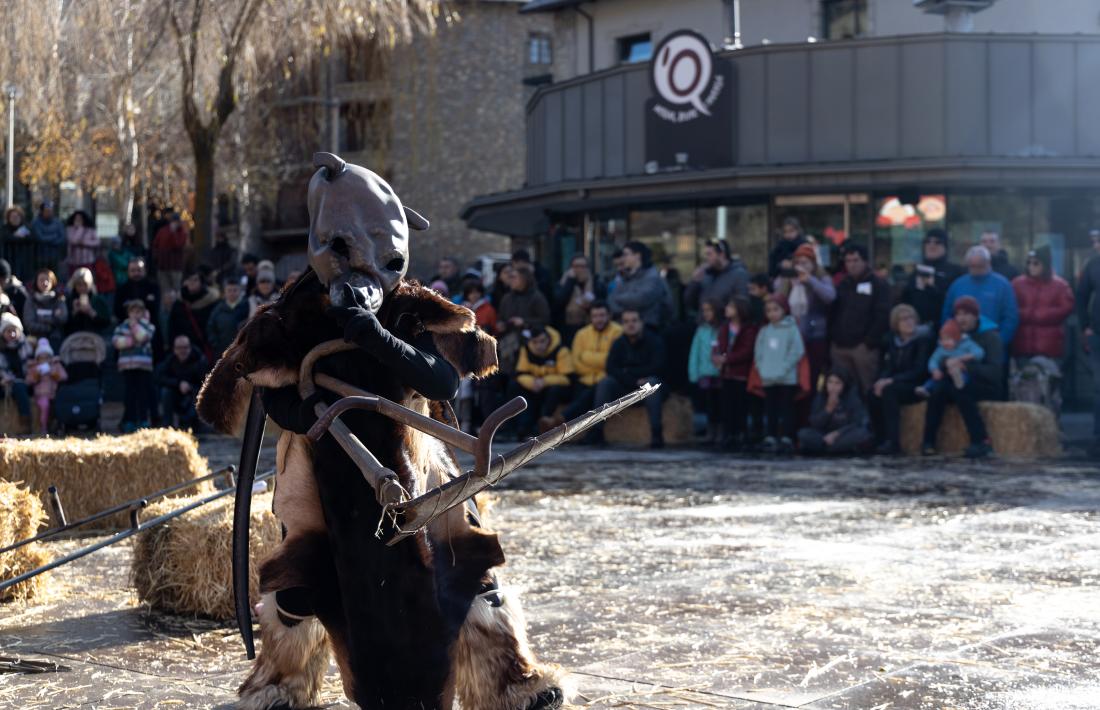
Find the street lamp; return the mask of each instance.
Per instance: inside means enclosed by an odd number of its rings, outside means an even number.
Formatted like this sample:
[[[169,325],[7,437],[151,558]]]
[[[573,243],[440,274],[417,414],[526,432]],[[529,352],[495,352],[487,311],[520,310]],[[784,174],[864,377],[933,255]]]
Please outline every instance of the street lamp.
[[[2,87],[7,98],[8,108],[8,134],[7,153],[6,198],[8,207],[14,205],[14,144],[15,122],[15,101],[21,94],[19,88],[13,84],[7,83]]]

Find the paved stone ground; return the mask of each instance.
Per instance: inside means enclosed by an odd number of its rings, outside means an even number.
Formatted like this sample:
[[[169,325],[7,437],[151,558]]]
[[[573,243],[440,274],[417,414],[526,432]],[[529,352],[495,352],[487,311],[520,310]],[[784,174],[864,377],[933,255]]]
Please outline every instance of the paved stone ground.
[[[993,462],[975,466],[947,460],[891,461],[746,460],[692,451],[644,452],[570,449],[555,453],[509,479],[497,494],[491,524],[502,532],[509,557],[505,583],[522,590],[534,647],[542,657],[572,669],[580,691],[575,704],[596,708],[1081,708],[1100,707],[1100,465],[1093,461],[1040,464]],[[127,584],[130,549],[120,546],[64,568],[60,598],[37,607],[0,607],[0,653],[57,661],[70,669],[62,673],[0,676],[0,708],[228,707],[248,663],[231,626],[155,614],[141,608]],[[235,453],[234,443],[213,438],[204,447],[214,464]],[[344,708],[331,668],[325,701]]]

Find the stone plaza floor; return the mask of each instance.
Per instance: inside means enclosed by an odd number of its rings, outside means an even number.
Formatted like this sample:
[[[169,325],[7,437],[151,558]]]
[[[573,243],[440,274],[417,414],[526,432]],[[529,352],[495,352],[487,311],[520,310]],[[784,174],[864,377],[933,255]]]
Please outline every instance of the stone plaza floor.
[[[1087,461],[1046,463],[992,461],[972,466],[955,459],[763,460],[688,450],[652,452],[571,448],[553,453],[513,475],[495,494],[489,525],[501,532],[508,557],[503,583],[522,592],[533,647],[542,659],[570,668],[579,690],[574,705],[595,708],[930,708],[1100,708],[1100,463]],[[0,655],[55,661],[70,670],[36,675],[0,674],[0,708],[230,707],[248,665],[233,625],[154,614],[139,605],[127,581],[130,551],[124,544],[66,567],[57,575],[64,592],[52,602],[33,607],[0,606]],[[233,441],[212,439],[203,446],[214,465],[235,451]],[[324,699],[334,707],[347,707],[331,667]],[[59,552],[88,541],[57,543]]]

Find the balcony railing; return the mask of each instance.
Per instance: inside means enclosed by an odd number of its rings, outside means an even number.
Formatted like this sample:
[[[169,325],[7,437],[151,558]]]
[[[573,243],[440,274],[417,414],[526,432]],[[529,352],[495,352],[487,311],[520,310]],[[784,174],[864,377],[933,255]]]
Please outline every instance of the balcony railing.
[[[877,38],[815,44],[777,45],[721,53],[715,63],[728,63],[732,80],[727,100],[732,101],[728,129],[733,147],[729,169],[846,163],[873,165],[885,161],[936,161],[1053,165],[1100,161],[1100,92],[1096,91],[1096,77],[1100,76],[1100,36],[943,34]],[[562,182],[643,175],[646,161],[646,102],[652,95],[647,64],[594,73],[540,89],[529,104],[527,120],[527,184],[532,187]]]

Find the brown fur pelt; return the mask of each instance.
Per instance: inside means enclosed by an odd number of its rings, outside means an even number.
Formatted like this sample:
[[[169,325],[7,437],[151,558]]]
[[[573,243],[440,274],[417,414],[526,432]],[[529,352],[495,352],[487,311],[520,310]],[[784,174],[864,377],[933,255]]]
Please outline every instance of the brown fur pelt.
[[[314,273],[309,271],[274,303],[262,307],[245,324],[204,381],[196,405],[200,416],[222,433],[233,434],[243,418],[253,385],[278,387],[296,383],[300,364],[309,350],[324,341],[341,338],[343,333],[325,313],[330,303],[328,295],[320,288]],[[485,377],[497,370],[496,339],[476,327],[472,311],[445,299],[436,292],[413,281],[402,281],[384,302],[377,316],[384,326],[392,329],[400,317],[413,316],[432,336],[439,353],[463,376]]]

